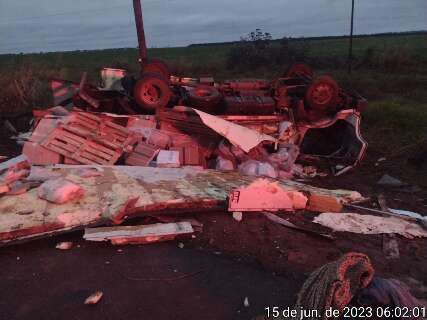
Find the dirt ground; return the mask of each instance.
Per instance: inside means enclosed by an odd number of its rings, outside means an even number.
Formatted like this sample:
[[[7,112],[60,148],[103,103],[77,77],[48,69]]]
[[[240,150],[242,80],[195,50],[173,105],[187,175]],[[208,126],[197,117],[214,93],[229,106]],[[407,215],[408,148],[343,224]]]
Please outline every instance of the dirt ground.
[[[284,307],[293,305],[300,286],[311,271],[347,252],[354,251],[365,253],[371,258],[377,275],[403,280],[410,286],[414,295],[421,299],[427,299],[427,245],[427,240],[398,238],[400,253],[400,259],[386,260],[382,251],[382,236],[335,233],[336,240],[329,240],[283,227],[274,223],[257,213],[245,214],[241,222],[235,221],[229,213],[197,213],[190,215],[204,224],[203,231],[194,238],[187,238],[165,243],[137,246],[116,247],[106,243],[83,242],[81,232],[0,248],[0,319],[250,319],[255,316],[265,314],[264,307],[275,306]],[[426,213],[427,193],[421,177],[416,181],[417,188],[392,190],[379,187],[376,183],[384,172],[403,179],[410,179],[411,175],[405,173],[399,165],[386,163],[375,167],[379,155],[369,153],[366,161],[354,171],[341,177],[314,178],[310,183],[329,188],[344,188],[356,190],[373,199],[367,204],[371,206],[377,194],[384,194],[390,207]],[[314,213],[291,214],[291,222],[317,230],[326,230],[311,223]],[[98,305],[86,306],[82,303],[86,297],[96,290],[104,291],[104,297]],[[74,247],[68,251],[55,250],[56,242],[70,240],[74,242]],[[16,149],[4,140],[0,144],[0,152],[14,153]],[[249,302],[248,308],[242,304],[246,296]],[[183,243],[184,247],[180,248],[177,243]]]

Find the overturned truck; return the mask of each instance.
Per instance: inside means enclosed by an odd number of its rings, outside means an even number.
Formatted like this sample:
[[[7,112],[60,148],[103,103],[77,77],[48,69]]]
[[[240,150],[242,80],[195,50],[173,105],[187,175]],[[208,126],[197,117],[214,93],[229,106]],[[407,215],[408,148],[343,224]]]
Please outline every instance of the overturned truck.
[[[150,119],[151,123],[145,122],[145,126],[173,133],[198,135],[201,131],[194,127],[194,109],[255,130],[263,134],[269,134],[276,138],[279,144],[292,144],[300,148],[302,159],[326,159],[334,173],[338,175],[357,165],[364,157],[367,145],[360,133],[361,112],[368,102],[357,93],[342,90],[332,78],[325,76],[315,78],[310,68],[303,64],[294,64],[283,77],[271,81],[263,80],[232,80],[218,83],[212,78],[182,78],[154,72],[143,73],[139,79],[127,74],[125,70],[109,69],[102,70],[103,88],[87,84],[84,76],[80,84],[58,79],[51,80],[56,106],[64,106],[67,112],[74,111],[94,113],[103,112],[120,115],[113,122],[128,126],[123,119],[129,119],[131,128],[144,119]],[[43,111],[36,114],[43,115]]]
[[[357,165],[364,157],[367,145],[360,133],[361,112],[368,102],[355,91],[342,89],[330,76],[316,77],[312,69],[304,63],[294,63],[281,77],[272,80],[256,79],[231,80],[220,83],[211,77],[191,78],[174,76],[166,63],[158,59],[148,58],[143,24],[141,4],[139,0],[133,0],[138,39],[140,70],[139,75],[130,75],[126,70],[105,68],[101,72],[102,83],[100,88],[87,82],[85,73],[79,83],[58,79],[51,80],[55,106],[63,106],[68,112],[73,111],[96,113],[103,112],[129,117],[113,117],[111,123],[134,128],[136,123],[145,123],[140,128],[159,129],[170,135],[181,134],[200,135],[202,131],[211,138],[216,135],[194,124],[200,122],[192,109],[201,111],[274,137],[275,147],[267,147],[269,153],[279,150],[282,144],[292,144],[300,150],[299,158],[308,161],[322,159],[336,175],[342,174]],[[214,139],[206,145],[206,138],[204,143],[198,143],[207,154],[214,149],[213,145],[219,143]],[[163,145],[162,148],[180,148],[182,145]],[[237,164],[232,156],[233,167]],[[132,142],[125,147],[132,148]]]

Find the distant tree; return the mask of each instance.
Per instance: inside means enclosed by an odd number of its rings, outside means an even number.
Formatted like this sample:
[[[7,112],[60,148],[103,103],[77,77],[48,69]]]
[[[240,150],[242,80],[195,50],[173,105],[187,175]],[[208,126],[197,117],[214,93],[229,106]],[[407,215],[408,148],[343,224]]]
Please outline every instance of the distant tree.
[[[272,40],[272,36],[270,33],[266,32],[262,32],[262,30],[258,28],[254,31],[249,33],[248,35],[241,37],[241,41],[244,42],[251,42],[255,47],[260,49],[264,49],[270,45],[270,41]]]
[[[227,67],[231,69],[236,68],[257,68],[264,64],[267,64],[269,57],[266,53],[271,44],[272,36],[269,32],[264,32],[258,28],[244,36],[240,37],[240,42],[233,47],[227,54]]]
[[[301,62],[306,60],[307,54],[310,50],[308,42],[303,39],[301,40],[296,40],[285,37],[280,40],[272,42],[272,35],[268,32],[264,32],[258,28],[246,35],[241,37],[239,42],[230,49],[227,55],[227,67],[230,69],[255,69],[263,66],[267,67],[276,66],[282,66],[290,64],[297,61]]]

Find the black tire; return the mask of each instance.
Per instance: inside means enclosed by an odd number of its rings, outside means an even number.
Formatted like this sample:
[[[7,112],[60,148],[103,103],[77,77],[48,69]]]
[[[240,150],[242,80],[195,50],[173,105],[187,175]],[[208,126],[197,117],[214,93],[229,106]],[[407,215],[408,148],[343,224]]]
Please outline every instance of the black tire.
[[[126,75],[121,80],[121,84],[123,88],[127,93],[132,94],[134,88],[137,81],[136,80],[134,76]]]
[[[171,74],[170,69],[166,63],[159,59],[153,58],[148,60],[148,62],[144,65],[143,72],[146,73],[156,73],[162,75],[168,82],[169,84]]]
[[[288,69],[285,73],[285,77],[298,77],[305,76],[303,77],[313,78],[314,74],[314,73],[311,67],[304,63],[293,63]]]
[[[305,96],[306,102],[311,109],[316,110],[323,112],[330,112],[335,110],[338,102],[339,94],[339,86],[331,77],[327,76],[321,76],[314,81],[308,88]]]
[[[172,93],[167,80],[164,77],[157,73],[143,73],[141,79],[138,80],[133,90],[134,98],[138,105],[144,109],[151,111],[155,111],[157,109],[166,107],[171,99]]]
[[[189,106],[199,109],[203,111],[214,112],[216,107],[218,106],[222,99],[222,95],[215,87],[203,85],[200,85],[195,87],[188,90],[188,102]]]

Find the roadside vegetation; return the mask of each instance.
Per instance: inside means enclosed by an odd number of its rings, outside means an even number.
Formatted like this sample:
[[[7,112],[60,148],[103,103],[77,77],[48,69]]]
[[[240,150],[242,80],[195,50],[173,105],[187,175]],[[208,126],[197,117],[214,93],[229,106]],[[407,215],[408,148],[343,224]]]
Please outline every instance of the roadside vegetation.
[[[415,145],[414,150],[419,149],[420,144],[425,145],[427,136],[427,54],[427,33],[403,35],[389,35],[355,38],[354,45],[353,71],[350,76],[347,72],[348,39],[343,38],[307,39],[288,39],[273,40],[269,34],[257,29],[237,42],[229,44],[192,45],[188,47],[149,49],[149,55],[164,60],[170,64],[175,74],[189,76],[201,76],[212,75],[217,80],[224,80],[228,78],[255,77],[273,78],[283,73],[291,62],[298,61],[305,61],[313,67],[317,74],[331,74],[342,86],[353,88],[369,99],[369,106],[363,116],[363,134],[370,144],[370,150],[379,155],[390,155],[407,146]],[[51,96],[48,83],[49,77],[59,77],[78,81],[83,71],[87,71],[92,82],[99,81],[99,69],[106,66],[124,68],[134,73],[138,72],[137,57],[138,51],[133,49],[118,49],[32,54],[0,55],[0,109],[2,116],[11,116],[50,106]]]

